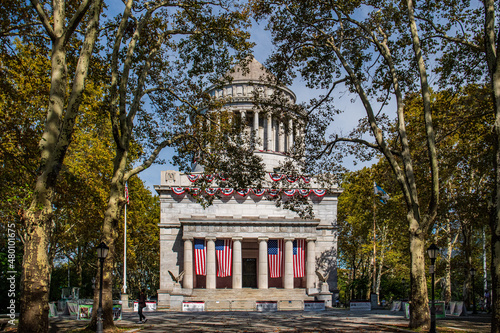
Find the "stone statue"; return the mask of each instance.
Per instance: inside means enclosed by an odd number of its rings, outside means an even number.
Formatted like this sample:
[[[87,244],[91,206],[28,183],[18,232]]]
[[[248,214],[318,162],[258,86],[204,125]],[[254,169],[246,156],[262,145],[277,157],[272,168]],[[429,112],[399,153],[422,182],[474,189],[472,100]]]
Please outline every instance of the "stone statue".
[[[172,279],[175,283],[175,284],[179,284],[182,281],[185,271],[183,271],[177,276],[176,276],[169,270],[168,272],[170,275]]]
[[[330,273],[329,272],[325,275],[324,275],[317,270],[316,269],[316,274],[318,277],[320,281],[320,282],[327,283],[328,278]]]
[[[316,271],[316,275],[318,276],[321,286],[321,292],[329,292],[329,287],[327,281],[330,273],[329,272],[324,275],[317,270]]]

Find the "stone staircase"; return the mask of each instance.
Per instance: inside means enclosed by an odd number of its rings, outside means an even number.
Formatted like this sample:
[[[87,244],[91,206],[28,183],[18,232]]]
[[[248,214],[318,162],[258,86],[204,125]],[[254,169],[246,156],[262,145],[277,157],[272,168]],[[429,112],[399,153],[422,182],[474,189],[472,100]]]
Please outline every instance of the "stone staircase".
[[[295,289],[282,289],[272,288],[264,290],[260,289],[243,288],[238,290],[230,289],[218,289],[214,290],[200,289],[193,289],[192,293],[189,297],[185,297],[184,301],[205,302],[205,311],[251,311],[267,309],[284,310],[304,310],[304,301],[313,301],[315,297],[306,295],[306,289],[301,288]]]

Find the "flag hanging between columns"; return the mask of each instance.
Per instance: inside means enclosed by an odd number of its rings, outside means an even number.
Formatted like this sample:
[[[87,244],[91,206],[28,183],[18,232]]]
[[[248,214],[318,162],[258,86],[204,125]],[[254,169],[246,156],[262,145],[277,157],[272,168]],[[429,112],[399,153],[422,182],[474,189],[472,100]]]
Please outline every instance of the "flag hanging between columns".
[[[270,276],[272,278],[277,278],[282,276],[282,262],[283,254],[282,256],[283,246],[283,239],[270,239],[268,242],[268,256]]]
[[[305,273],[305,240],[303,239],[297,239],[293,241],[293,266],[294,276],[295,278],[300,277],[304,277]]]
[[[218,264],[217,267],[217,277],[224,277],[231,276],[232,258],[232,239],[217,239],[215,245],[216,255]]]
[[[195,268],[195,274],[197,275],[201,275],[205,276],[206,274],[206,243],[204,239],[194,239],[194,246]]]

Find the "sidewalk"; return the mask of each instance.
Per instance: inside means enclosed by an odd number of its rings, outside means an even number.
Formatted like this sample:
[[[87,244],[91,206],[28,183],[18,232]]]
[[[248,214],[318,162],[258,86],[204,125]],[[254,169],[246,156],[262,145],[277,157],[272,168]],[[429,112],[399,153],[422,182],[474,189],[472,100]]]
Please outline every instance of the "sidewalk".
[[[137,313],[129,312],[124,312],[122,321],[117,322],[117,326],[135,331],[146,332],[274,332],[406,332],[409,321],[403,317],[403,312],[392,312],[388,310],[364,311],[351,311],[343,309],[330,309],[326,311],[315,312],[293,311],[269,312],[184,312],[162,311],[145,313],[148,319],[146,324],[137,324],[138,317]],[[486,314],[479,314],[462,317],[449,317],[437,320],[438,331],[449,332],[489,332],[491,328],[491,316]],[[78,321],[67,316],[50,319],[51,325],[51,332],[66,332],[85,327],[86,321]]]

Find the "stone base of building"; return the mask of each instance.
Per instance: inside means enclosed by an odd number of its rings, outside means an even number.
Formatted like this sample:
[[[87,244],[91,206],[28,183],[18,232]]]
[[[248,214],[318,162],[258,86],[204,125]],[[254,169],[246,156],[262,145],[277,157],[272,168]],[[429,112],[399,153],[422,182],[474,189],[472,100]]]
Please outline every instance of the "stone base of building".
[[[295,310],[304,310],[304,301],[315,301],[315,296],[308,295],[305,288],[288,289],[274,288],[264,289],[243,288],[239,289],[217,289],[213,290],[203,289],[193,289],[187,290],[183,289],[183,295],[173,295],[166,291],[158,290],[158,307],[161,309],[169,309],[175,311],[183,311],[183,302],[197,302],[204,303],[204,311],[262,311],[268,309],[274,309],[278,311]],[[331,305],[331,293],[330,295],[330,307]]]

